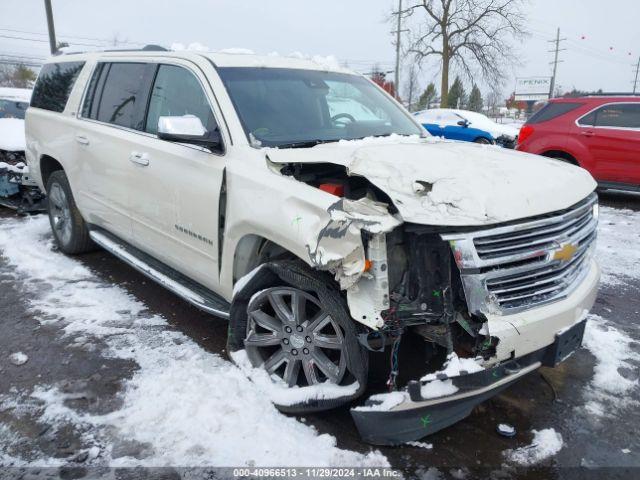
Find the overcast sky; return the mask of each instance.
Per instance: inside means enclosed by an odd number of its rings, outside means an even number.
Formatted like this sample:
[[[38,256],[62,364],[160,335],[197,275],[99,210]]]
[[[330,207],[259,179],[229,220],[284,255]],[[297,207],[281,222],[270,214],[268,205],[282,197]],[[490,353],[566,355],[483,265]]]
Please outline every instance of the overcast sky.
[[[387,20],[398,0],[197,0],[52,0],[58,37],[79,48],[88,48],[80,44],[103,44],[116,39],[121,42],[155,43],[168,46],[175,42],[186,44],[198,42],[212,49],[243,47],[262,54],[276,51],[282,54],[298,51],[314,55],[334,55],[353,69],[364,72],[377,64],[390,71],[395,60],[391,31],[395,28]],[[560,27],[565,40],[558,73],[558,83],[565,91],[571,88],[612,91],[631,91],[634,65],[640,55],[640,2],[636,0],[611,0],[607,3],[597,0],[530,0],[528,11],[531,36],[522,43],[514,44],[523,65],[508,68],[509,78],[502,89],[506,97],[513,89],[515,76],[549,75],[552,56],[548,40],[554,38],[556,28]],[[45,57],[49,51],[46,41],[46,20],[43,0],[0,0],[0,54]],[[421,76],[421,85],[438,78],[437,65],[426,65]],[[39,38],[39,42],[5,37]]]

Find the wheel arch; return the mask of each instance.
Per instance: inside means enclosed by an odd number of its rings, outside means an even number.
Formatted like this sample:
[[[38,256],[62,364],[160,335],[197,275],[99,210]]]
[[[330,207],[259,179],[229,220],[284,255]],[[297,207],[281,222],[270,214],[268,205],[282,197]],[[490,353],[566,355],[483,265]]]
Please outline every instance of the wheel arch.
[[[547,150],[540,155],[550,158],[560,158],[576,166],[580,166],[580,164],[576,158],[572,155],[565,151],[561,150]]]
[[[40,170],[41,177],[43,186],[46,189],[48,181],[52,173],[59,170],[65,171],[62,165],[58,160],[51,156],[47,155],[42,155],[39,162]]]
[[[276,259],[281,260],[301,260],[308,265],[308,262],[301,258],[293,252],[274,241],[258,234],[245,234],[238,242],[234,251],[232,279],[234,285],[241,278],[260,265]]]

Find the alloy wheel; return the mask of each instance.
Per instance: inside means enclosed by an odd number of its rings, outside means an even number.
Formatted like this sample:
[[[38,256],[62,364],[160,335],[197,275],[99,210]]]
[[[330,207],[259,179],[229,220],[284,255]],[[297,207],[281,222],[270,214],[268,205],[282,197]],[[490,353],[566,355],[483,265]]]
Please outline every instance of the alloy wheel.
[[[346,374],[346,363],[344,333],[337,323],[315,297],[299,289],[287,287],[277,287],[264,290],[253,297],[248,307],[248,318],[246,336],[244,343],[247,354],[253,366],[264,368],[270,375],[279,377],[290,387],[315,385],[327,381],[339,385]]]
[[[64,190],[61,185],[54,182],[50,189],[49,196],[49,207],[53,228],[58,239],[64,246],[70,242],[72,235],[72,224],[71,211],[68,198]]]

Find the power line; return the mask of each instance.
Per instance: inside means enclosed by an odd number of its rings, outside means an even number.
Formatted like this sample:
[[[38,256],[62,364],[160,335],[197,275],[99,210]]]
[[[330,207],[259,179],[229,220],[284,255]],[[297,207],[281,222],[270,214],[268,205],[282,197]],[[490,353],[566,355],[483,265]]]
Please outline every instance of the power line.
[[[109,39],[93,37],[87,37],[74,35],[70,35],[60,34],[60,37],[75,43],[73,39],[93,41],[108,43],[112,43],[113,39]],[[6,28],[0,28],[0,31],[14,33],[18,33],[32,35],[37,35],[46,36],[49,34],[47,33],[30,31],[10,29]],[[145,45],[139,42],[123,41],[118,41],[118,43],[132,45]]]

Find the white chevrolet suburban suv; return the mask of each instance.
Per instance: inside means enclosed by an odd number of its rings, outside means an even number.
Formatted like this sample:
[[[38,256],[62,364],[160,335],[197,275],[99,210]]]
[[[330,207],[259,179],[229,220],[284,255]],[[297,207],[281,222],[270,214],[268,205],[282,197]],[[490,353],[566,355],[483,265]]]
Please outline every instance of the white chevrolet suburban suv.
[[[593,257],[597,225],[596,183],[585,170],[553,160],[490,146],[445,141],[431,137],[402,106],[369,79],[325,61],[241,54],[178,52],[155,48],[56,56],[41,70],[26,117],[27,159],[31,174],[48,195],[48,211],[55,240],[62,253],[79,254],[100,246],[201,309],[229,320],[228,349],[233,360],[266,389],[280,409],[291,412],[320,410],[350,402],[366,391],[370,352],[389,357],[388,392],[375,395],[351,409],[362,438],[372,443],[391,444],[420,438],[466,417],[474,406],[541,366],[555,366],[581,345],[587,313],[595,299],[600,271]],[[420,341],[419,355],[402,356],[407,337]],[[419,374],[415,380],[395,380],[405,371]]]

